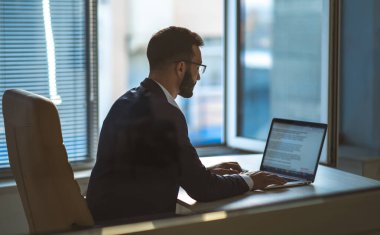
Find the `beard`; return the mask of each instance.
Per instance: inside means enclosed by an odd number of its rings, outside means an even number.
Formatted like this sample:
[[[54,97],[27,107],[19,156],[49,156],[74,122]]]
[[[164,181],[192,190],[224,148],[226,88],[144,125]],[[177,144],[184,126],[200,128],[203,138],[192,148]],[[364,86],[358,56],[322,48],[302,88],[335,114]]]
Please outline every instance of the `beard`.
[[[180,85],[179,90],[179,95],[183,97],[184,98],[189,98],[193,96],[193,90],[196,84],[196,82],[194,82],[192,78],[192,74],[187,70],[185,73],[184,77]]]

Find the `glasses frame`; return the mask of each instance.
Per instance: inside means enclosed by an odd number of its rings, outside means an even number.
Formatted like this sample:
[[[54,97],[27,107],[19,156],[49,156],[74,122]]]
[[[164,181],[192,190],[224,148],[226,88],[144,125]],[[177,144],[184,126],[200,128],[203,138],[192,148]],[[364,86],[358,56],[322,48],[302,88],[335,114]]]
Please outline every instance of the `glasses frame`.
[[[199,74],[204,74],[206,70],[207,66],[207,65],[202,64],[194,62],[195,61],[183,60],[179,60],[181,61],[176,61],[176,63],[183,61],[183,62],[193,64],[198,66],[198,69],[197,67]]]

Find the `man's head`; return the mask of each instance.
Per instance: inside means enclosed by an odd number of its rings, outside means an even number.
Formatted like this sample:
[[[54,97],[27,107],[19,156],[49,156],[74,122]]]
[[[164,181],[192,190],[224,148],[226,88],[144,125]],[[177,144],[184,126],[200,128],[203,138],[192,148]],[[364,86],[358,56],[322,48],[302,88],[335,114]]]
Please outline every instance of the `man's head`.
[[[150,68],[150,72],[164,70],[168,68],[173,68],[173,72],[178,78],[179,83],[178,86],[179,92],[178,94],[186,98],[191,97],[193,89],[197,81],[200,77],[198,71],[202,61],[201,53],[199,47],[204,45],[202,38],[197,34],[185,28],[171,26],[171,27],[161,30],[154,35],[149,42],[147,52]]]

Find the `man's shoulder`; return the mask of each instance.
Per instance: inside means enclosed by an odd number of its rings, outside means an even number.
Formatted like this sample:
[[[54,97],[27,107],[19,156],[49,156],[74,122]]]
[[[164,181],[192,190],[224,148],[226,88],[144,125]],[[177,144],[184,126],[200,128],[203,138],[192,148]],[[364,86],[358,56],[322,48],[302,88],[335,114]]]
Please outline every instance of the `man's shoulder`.
[[[152,84],[154,83],[153,81],[149,81],[149,79],[146,79],[142,82],[141,82],[140,86],[133,88],[129,90],[117,99],[115,103],[116,104],[120,103],[123,104],[128,103],[129,105],[131,100],[136,102],[150,100],[148,99],[160,100],[164,98],[164,97],[160,92],[159,88],[157,84]]]
[[[141,86],[139,86],[128,91],[118,98],[114,103],[109,111],[109,115],[115,115],[119,116],[122,115],[133,116],[140,115],[153,112],[161,112],[167,109],[170,105],[165,98],[161,96],[155,92],[151,90]]]

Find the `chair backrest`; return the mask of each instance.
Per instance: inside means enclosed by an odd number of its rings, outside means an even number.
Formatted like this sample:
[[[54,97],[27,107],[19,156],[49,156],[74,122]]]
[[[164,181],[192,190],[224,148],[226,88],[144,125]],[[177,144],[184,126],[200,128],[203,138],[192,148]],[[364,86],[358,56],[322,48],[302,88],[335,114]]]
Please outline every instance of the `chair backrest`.
[[[86,203],[74,178],[73,172],[68,160],[67,153],[63,141],[60,122],[58,112],[54,104],[47,98],[25,91],[17,89],[6,90],[3,97],[3,111],[7,145],[10,163],[28,222],[30,233],[44,233],[54,231],[63,231],[78,227],[92,226],[94,222]]]

